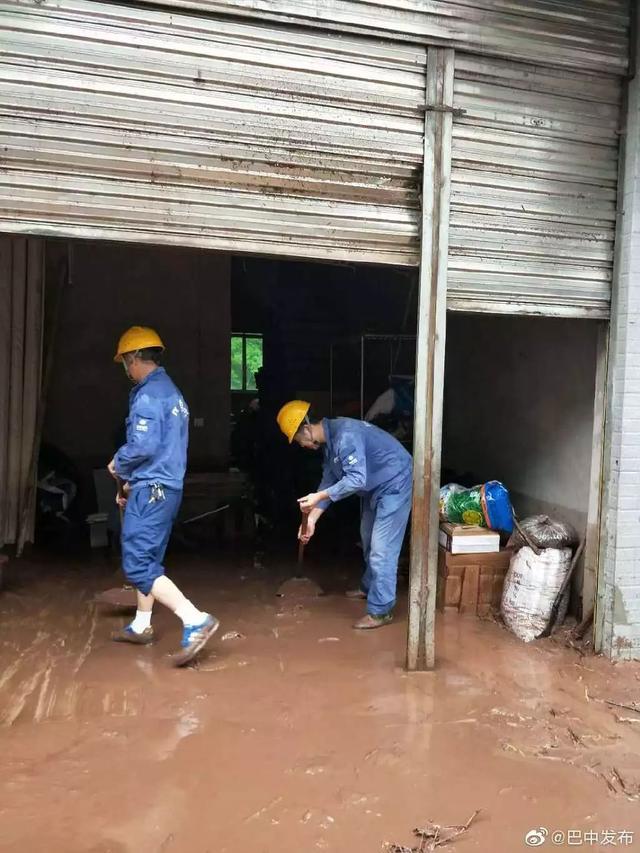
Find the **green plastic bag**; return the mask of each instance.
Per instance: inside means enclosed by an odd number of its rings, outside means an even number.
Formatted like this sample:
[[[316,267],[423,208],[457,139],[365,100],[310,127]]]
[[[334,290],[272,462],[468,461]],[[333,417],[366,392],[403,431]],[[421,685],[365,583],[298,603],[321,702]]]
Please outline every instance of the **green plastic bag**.
[[[513,512],[508,492],[501,482],[495,481],[490,482],[467,489],[457,484],[449,484],[440,489],[440,516],[442,520],[456,524],[473,525],[511,533],[513,528]]]
[[[482,509],[481,494],[481,486],[468,489],[456,484],[451,484],[441,489],[440,504],[440,514],[443,519],[451,523],[487,527]]]

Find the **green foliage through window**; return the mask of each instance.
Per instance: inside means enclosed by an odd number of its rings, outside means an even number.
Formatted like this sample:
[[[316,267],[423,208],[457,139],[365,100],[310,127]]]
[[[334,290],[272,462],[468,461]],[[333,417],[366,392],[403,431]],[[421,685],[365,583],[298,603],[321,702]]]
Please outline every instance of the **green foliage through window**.
[[[240,334],[231,336],[231,390],[240,391],[256,391],[255,373],[263,366],[263,341],[260,335]]]

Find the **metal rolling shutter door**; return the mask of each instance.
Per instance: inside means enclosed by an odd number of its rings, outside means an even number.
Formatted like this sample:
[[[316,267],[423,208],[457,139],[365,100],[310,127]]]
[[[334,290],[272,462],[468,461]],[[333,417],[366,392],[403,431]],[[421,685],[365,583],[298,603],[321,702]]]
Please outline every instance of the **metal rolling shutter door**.
[[[15,1],[0,3],[3,39],[0,63],[0,143],[4,167],[0,173],[0,232],[169,243],[243,252],[377,263],[416,264],[418,260],[418,185],[423,153],[425,49],[416,46],[193,15],[79,0],[60,0],[56,4],[32,5]]]
[[[202,12],[260,19],[342,32],[352,32],[437,46],[447,46],[472,53],[478,51],[485,55],[593,71],[623,74],[628,64],[629,0],[329,0],[187,0],[160,0],[160,5],[167,7],[196,9]],[[140,0],[145,3],[158,4],[158,0]]]
[[[461,310],[606,318],[609,312],[616,213],[620,81],[617,77],[561,71],[506,61],[456,55],[454,106],[467,110],[465,115],[454,120],[448,290],[450,308]]]

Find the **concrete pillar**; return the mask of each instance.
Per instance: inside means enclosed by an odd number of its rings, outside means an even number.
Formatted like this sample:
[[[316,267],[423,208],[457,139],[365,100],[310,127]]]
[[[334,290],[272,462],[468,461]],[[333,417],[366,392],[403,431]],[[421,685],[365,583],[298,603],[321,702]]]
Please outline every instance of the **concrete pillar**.
[[[621,659],[640,658],[640,76],[637,72],[637,26],[631,73],[636,75],[630,81],[621,137],[622,179],[619,195],[619,216],[616,245],[616,261],[609,350],[607,422],[605,445],[605,486],[603,494],[601,552],[595,627],[596,648],[612,658]]]

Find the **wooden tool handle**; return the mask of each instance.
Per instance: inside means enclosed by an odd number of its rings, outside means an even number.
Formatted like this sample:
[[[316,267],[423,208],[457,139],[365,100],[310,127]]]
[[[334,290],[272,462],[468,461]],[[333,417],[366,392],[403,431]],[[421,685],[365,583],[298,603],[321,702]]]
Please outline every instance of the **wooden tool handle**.
[[[117,488],[117,497],[125,497],[124,490],[125,482],[117,476],[115,477]],[[122,535],[124,520],[124,509],[120,503],[118,503],[119,518],[120,526],[120,538]],[[121,564],[120,573],[122,576],[123,584],[122,589],[133,591],[133,587],[127,583],[126,576]]]
[[[298,549],[298,565],[302,565],[304,555],[304,551],[305,543],[300,539]],[[308,526],[308,515],[303,513],[301,524],[301,536],[304,536],[306,534]]]
[[[514,524],[518,532],[525,543],[535,554],[539,556],[541,552],[540,548],[533,542],[525,530],[521,526],[519,521],[514,513]]]
[[[583,553],[586,542],[586,533],[576,550],[574,554],[567,574],[557,594],[553,604],[548,622],[546,627],[539,636],[539,638],[550,636],[555,625],[563,598],[568,588],[578,562]]]

